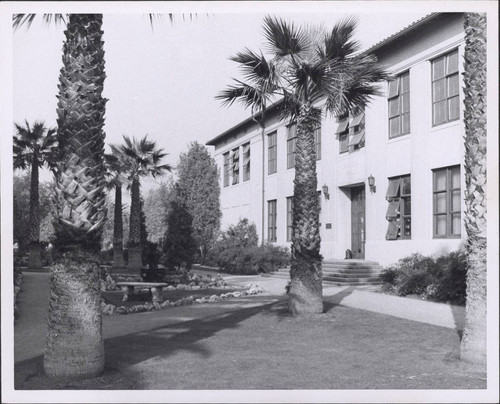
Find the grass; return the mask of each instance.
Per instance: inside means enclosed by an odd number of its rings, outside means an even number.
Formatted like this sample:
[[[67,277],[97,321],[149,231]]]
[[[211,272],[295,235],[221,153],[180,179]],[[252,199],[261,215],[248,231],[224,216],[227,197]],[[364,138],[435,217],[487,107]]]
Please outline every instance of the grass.
[[[100,378],[79,382],[55,382],[46,378],[41,371],[41,356],[15,364],[15,389],[295,389],[482,389],[486,387],[485,374],[471,369],[457,359],[460,341],[457,331],[333,304],[333,296],[325,299],[326,313],[310,319],[291,317],[286,311],[286,300],[260,296],[253,296],[245,299],[236,299],[222,303],[173,308],[166,311],[110,317],[105,321],[105,330],[116,330],[105,339],[106,357],[106,370]]]

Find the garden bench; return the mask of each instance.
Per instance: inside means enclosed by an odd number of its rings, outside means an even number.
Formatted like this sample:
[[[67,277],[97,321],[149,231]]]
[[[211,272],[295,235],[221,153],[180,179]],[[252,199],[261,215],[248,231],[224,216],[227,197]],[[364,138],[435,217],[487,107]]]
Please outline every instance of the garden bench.
[[[116,285],[120,287],[124,294],[122,301],[128,301],[129,296],[133,295],[135,287],[142,289],[150,289],[152,294],[152,302],[159,302],[163,301],[162,296],[163,287],[168,286],[168,283],[138,282],[117,282]]]

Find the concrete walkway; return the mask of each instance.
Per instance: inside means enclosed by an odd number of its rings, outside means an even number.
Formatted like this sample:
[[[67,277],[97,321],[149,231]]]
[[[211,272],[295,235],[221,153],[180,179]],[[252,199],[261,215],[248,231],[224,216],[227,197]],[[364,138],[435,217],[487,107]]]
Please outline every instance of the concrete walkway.
[[[242,286],[258,283],[264,290],[263,294],[225,301],[220,303],[176,307],[165,310],[125,316],[103,316],[103,331],[105,339],[117,337],[128,334],[131,328],[135,330],[142,329],[146,330],[159,326],[198,319],[216,318],[244,308],[258,308],[286,298],[285,291],[287,280],[259,275],[255,276],[223,276],[229,285]],[[464,307],[387,295],[361,287],[341,287],[324,285],[324,293],[325,306],[339,305],[374,312],[410,320],[458,330],[462,330],[464,319]],[[48,286],[49,274],[25,272],[22,289],[19,295],[18,302],[20,317],[15,323],[14,331],[15,337],[15,363],[41,355],[45,343],[48,302]]]

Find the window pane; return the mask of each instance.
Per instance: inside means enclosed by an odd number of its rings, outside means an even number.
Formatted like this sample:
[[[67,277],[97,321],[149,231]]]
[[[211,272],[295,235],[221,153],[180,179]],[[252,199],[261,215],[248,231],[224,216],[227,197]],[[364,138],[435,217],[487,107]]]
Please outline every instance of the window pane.
[[[454,212],[460,212],[461,210],[461,191],[459,190],[455,191],[450,191],[452,192],[451,203],[452,201],[451,211]]]
[[[404,218],[404,228],[403,226],[404,237],[411,237],[411,218]]]
[[[401,195],[407,195],[411,194],[411,177],[407,176],[406,177],[402,177],[402,184]]]
[[[446,122],[447,100],[444,100],[433,104],[433,121],[435,125],[440,124]]]
[[[401,112],[404,113],[409,112],[410,110],[410,94],[408,93],[401,95]]]
[[[452,217],[452,228],[451,233],[454,235],[460,235],[461,233],[461,215],[459,214],[453,214]]]
[[[401,134],[400,125],[400,118],[399,116],[389,120],[390,133],[390,137],[397,136]]]
[[[435,223],[435,234],[438,236],[445,236],[446,234],[446,215],[439,215],[435,216],[435,218],[436,222]]]
[[[434,191],[437,191],[446,190],[446,169],[442,170],[439,170],[434,172]]]
[[[399,93],[399,78],[397,78],[394,80],[389,82],[389,91],[388,98],[391,98],[397,96]]]
[[[396,218],[399,214],[399,207],[400,203],[399,199],[398,199],[390,201],[386,213],[386,219],[392,219]]]
[[[459,97],[457,96],[452,98],[451,97],[448,101],[449,105],[449,120],[453,120],[458,119],[460,115],[459,104]]]
[[[401,76],[401,93],[404,93],[409,92],[410,88],[409,77],[409,73],[407,73]]]
[[[389,117],[391,118],[395,116],[399,115],[400,111],[399,106],[399,98],[397,98],[395,99],[389,100]]]
[[[459,78],[458,74],[453,74],[455,75],[450,76],[447,78],[448,84],[448,97],[451,97],[459,94]]]
[[[388,189],[386,194],[386,198],[393,198],[397,196],[398,196],[399,192],[400,180],[400,178],[392,178],[394,179],[389,179],[389,184]]]
[[[442,192],[440,193],[436,193],[435,196],[435,213],[446,213],[447,211],[447,196],[446,192]]]
[[[434,81],[432,85],[433,95],[433,102],[439,101],[447,98],[446,95],[446,79],[444,78],[437,81]]]
[[[404,215],[411,215],[411,198],[408,197],[403,199],[404,203]]]
[[[399,229],[399,222],[395,220],[394,221],[390,221],[388,224],[388,228],[386,234],[386,239],[391,240],[396,240],[397,238],[398,233]]]
[[[448,75],[453,73],[458,72],[458,52],[456,49],[455,51],[448,54],[447,57],[447,69],[446,74],[448,74]]]
[[[410,133],[410,114],[408,113],[403,115],[402,116],[402,134],[406,134]]]
[[[459,188],[461,187],[460,180],[460,171],[459,167],[455,167],[449,170],[452,172],[450,173],[451,177],[451,188]]]
[[[443,56],[433,61],[432,66],[433,75],[432,78],[434,80],[441,78],[445,76],[445,57]]]

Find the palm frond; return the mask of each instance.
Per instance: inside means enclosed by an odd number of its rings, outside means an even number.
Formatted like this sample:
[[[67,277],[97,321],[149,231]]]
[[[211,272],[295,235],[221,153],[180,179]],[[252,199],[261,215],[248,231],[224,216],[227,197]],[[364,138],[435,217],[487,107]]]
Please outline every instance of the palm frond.
[[[13,26],[15,30],[24,25],[29,29],[32,23],[36,19],[37,14],[13,14]],[[46,24],[51,24],[53,20],[56,25],[61,23],[66,24],[67,19],[66,15],[62,14],[44,14],[43,19]]]
[[[329,59],[341,58],[345,58],[356,53],[361,48],[361,44],[353,38],[355,31],[357,21],[355,17],[351,16],[337,23],[327,35],[325,35],[324,40],[318,51],[321,57]]]
[[[306,51],[310,46],[307,34],[302,28],[296,27],[294,23],[288,23],[284,20],[269,16],[264,17],[264,35],[268,43],[268,47],[271,52],[279,57],[284,57],[290,55],[298,55],[302,52]]]

